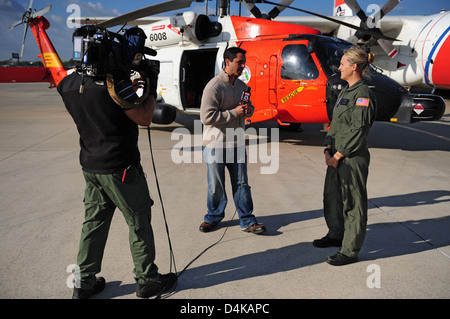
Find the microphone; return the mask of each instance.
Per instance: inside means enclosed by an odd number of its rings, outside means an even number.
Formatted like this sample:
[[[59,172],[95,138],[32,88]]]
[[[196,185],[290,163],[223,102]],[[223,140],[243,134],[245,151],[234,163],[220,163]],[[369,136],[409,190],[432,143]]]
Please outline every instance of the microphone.
[[[247,104],[249,103],[251,92],[250,94],[251,88],[249,87],[247,87],[242,93],[239,105]],[[244,110],[244,114],[246,117],[249,111],[247,106]]]
[[[249,102],[250,97],[251,93],[251,88],[249,87],[247,87],[242,93],[240,101],[240,104],[248,104]]]

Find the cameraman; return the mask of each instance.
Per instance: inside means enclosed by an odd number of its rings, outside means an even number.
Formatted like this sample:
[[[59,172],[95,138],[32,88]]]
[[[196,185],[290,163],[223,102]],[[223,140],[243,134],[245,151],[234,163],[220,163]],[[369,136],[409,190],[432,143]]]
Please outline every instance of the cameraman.
[[[162,275],[158,273],[158,268],[155,264],[155,246],[151,222],[151,207],[153,203],[149,191],[145,175],[140,164],[140,153],[138,147],[138,125],[150,126],[155,106],[157,71],[152,74],[150,93],[142,103],[133,108],[124,110],[114,101],[108,91],[105,76],[90,76],[75,72],[63,79],[57,89],[76,125],[80,136],[80,162],[86,184],[84,197],[85,213],[85,220],[82,227],[77,263],[80,269],[80,273],[76,280],[72,299],[85,299],[105,289],[105,278],[95,276],[100,272],[103,254],[113,214],[117,207],[122,213],[129,227],[129,243],[134,265],[133,271],[137,285],[136,296],[146,299],[169,290],[176,282],[176,275],[172,273]],[[132,98],[136,98],[131,81],[124,76],[123,72],[113,72],[115,83],[122,83],[116,86],[116,92],[122,91]]]

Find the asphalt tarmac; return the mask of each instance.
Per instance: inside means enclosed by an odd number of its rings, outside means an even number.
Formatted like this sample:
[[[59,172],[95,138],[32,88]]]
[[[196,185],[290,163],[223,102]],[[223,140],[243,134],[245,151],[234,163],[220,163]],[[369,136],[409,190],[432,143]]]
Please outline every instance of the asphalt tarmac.
[[[369,137],[371,160],[368,184],[369,202],[369,215],[367,236],[357,263],[340,267],[328,265],[325,261],[328,256],[337,252],[337,248],[314,248],[312,241],[325,235],[327,231],[322,211],[322,194],[326,168],[323,153],[322,124],[304,124],[302,132],[278,131],[273,123],[255,124],[247,129],[251,159],[248,168],[256,216],[269,230],[262,236],[241,232],[232,200],[228,203],[225,219],[215,231],[201,234],[198,229],[206,210],[206,165],[202,162],[197,118],[179,116],[176,123],[167,126],[151,125],[150,134],[155,166],[175,260],[172,270],[180,272],[206,248],[218,242],[194,261],[181,275],[175,291],[167,298],[192,300],[201,299],[378,299],[431,298],[446,299],[450,297],[450,100],[446,100],[447,110],[441,120],[404,125],[375,122]],[[83,201],[84,182],[78,160],[79,150],[77,130],[56,90],[48,88],[48,84],[0,84],[0,299],[71,299],[70,271],[75,263],[84,214]],[[101,274],[108,281],[105,290],[94,297],[100,299],[136,299],[127,227],[119,210],[115,212],[105,252]],[[152,210],[152,224],[156,239],[157,263],[161,273],[167,273],[171,265],[168,238],[151,158],[147,130],[141,127],[139,144],[144,168],[155,204]]]

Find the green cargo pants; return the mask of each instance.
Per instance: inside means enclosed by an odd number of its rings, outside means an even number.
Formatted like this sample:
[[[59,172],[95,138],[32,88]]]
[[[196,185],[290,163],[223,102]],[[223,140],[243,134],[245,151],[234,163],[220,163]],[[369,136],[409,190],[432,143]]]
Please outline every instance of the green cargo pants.
[[[113,214],[117,207],[122,212],[129,228],[129,243],[133,260],[135,278],[137,282],[143,284],[157,277],[158,267],[154,264],[155,254],[155,249],[153,233],[151,225],[151,207],[153,202],[150,196],[144,172],[140,166],[130,166],[126,172],[125,179],[122,171],[115,174],[94,174],[83,171],[86,184],[84,201],[85,207],[85,220],[82,227],[77,263],[79,267],[80,286],[85,289],[91,287],[95,282],[95,274],[100,272],[103,255]]]
[[[328,166],[326,175],[323,198],[324,208],[324,215],[329,231],[327,235],[329,238],[342,240],[342,245],[340,252],[349,257],[357,257],[365,239],[367,222],[368,206],[367,187],[368,169],[370,161],[370,152],[366,149],[359,151],[357,155],[343,158],[336,169],[334,167]]]

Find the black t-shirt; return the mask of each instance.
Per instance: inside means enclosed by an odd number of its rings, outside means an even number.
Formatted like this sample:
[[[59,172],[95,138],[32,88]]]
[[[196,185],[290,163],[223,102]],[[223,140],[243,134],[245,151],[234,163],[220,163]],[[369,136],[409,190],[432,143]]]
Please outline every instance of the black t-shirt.
[[[79,93],[82,77],[75,72],[63,79],[57,87],[67,109],[76,124],[80,137],[80,164],[86,172],[105,174],[124,169],[133,164],[137,164],[141,161],[138,146],[138,125],[128,118],[120,106],[115,103],[109,95],[105,81],[95,81],[92,77],[84,76],[84,93]]]

